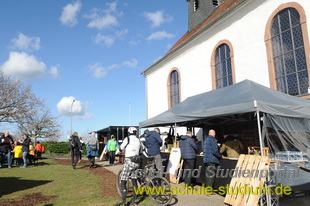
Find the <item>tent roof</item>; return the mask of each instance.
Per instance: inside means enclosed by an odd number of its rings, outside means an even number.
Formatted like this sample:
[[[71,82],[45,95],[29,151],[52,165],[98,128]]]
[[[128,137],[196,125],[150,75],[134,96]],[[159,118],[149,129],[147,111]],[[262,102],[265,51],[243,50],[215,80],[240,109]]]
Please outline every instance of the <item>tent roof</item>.
[[[226,87],[189,97],[181,103],[162,113],[154,117],[139,123],[141,127],[164,126],[176,123],[186,122],[205,119],[209,117],[223,116],[236,114],[240,114],[257,111],[282,116],[304,118],[310,118],[310,101],[286,94],[269,88],[249,80],[243,80],[245,81]]]

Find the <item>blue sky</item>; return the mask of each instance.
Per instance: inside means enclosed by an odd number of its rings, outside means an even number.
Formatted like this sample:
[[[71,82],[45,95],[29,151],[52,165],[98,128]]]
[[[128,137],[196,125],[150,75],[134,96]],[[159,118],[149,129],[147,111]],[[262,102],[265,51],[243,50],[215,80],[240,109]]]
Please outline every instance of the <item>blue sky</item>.
[[[121,0],[117,1],[97,0],[78,1],[32,0],[23,1],[11,0],[2,0],[0,8],[0,68],[5,74],[24,79],[26,84],[30,84],[38,97],[46,100],[47,104],[53,115],[58,117],[59,124],[63,127],[64,136],[70,133],[70,110],[72,99],[76,100],[73,106],[73,129],[81,134],[104,128],[110,125],[137,125],[146,118],[145,88],[145,79],[140,73],[165,54],[171,47],[187,30],[187,0]],[[9,129],[13,131],[13,125],[2,125],[1,130]]]

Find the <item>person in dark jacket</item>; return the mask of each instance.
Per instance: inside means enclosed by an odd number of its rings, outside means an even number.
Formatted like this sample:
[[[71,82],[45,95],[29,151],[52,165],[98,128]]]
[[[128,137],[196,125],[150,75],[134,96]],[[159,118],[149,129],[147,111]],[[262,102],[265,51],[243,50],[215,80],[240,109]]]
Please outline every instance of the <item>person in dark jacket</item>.
[[[162,140],[160,136],[160,132],[159,128],[155,128],[154,131],[149,131],[146,135],[146,140],[145,145],[147,149],[147,154],[150,156],[155,158],[155,164],[158,171],[162,170],[162,162],[160,152],[160,148],[162,145]]]
[[[23,166],[20,167],[22,168],[26,168],[27,166],[27,159],[29,151],[29,149],[30,141],[31,141],[28,134],[24,134],[24,136],[23,134],[24,140],[22,144],[23,158]]]
[[[70,136],[69,143],[69,150],[71,154],[71,160],[73,169],[77,168],[76,167],[76,165],[79,159],[80,154],[80,150],[82,150],[81,145],[81,143],[79,139],[77,131],[76,133],[75,131],[71,137]]]
[[[4,131],[6,132],[1,136],[0,141],[0,153],[4,154],[3,155],[3,156],[7,155],[8,167],[9,168],[11,168],[12,159],[11,158],[12,145],[14,144],[14,142],[8,131]],[[0,163],[0,167],[2,167],[1,161]]]
[[[209,131],[209,135],[205,140],[204,142],[203,159],[205,166],[206,183],[206,187],[213,187],[215,177],[216,169],[216,168],[219,163],[219,161],[222,157],[222,156],[219,151],[216,138],[215,139],[216,132],[212,129],[210,130]]]
[[[192,177],[191,175],[194,168],[196,157],[196,153],[198,149],[198,146],[195,141],[192,137],[192,133],[191,131],[187,131],[186,135],[181,136],[180,145],[181,153],[183,161],[184,167],[184,171],[183,171],[185,176],[184,177],[185,184],[186,184],[189,186],[193,186],[192,181]]]

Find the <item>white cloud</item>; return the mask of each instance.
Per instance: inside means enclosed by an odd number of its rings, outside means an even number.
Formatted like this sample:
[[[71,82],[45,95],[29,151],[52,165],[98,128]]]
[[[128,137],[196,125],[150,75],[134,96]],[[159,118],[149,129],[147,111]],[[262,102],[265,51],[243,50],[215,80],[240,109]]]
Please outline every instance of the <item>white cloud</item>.
[[[92,116],[87,110],[86,104],[81,102],[82,101],[76,100],[77,99],[73,96],[68,96],[70,97],[63,97],[57,104],[57,108],[58,112],[62,115],[69,116],[71,115],[71,106],[72,108],[72,116],[79,119],[86,119],[91,117]],[[74,100],[74,104],[73,102]]]
[[[56,65],[55,66],[51,66],[50,70],[49,71],[49,72],[52,76],[54,78],[59,78],[59,76],[60,76],[58,67],[60,66]]]
[[[96,28],[100,30],[106,27],[110,26],[114,26],[118,24],[117,18],[114,16],[110,15],[106,15],[104,16],[99,16],[92,19],[87,26],[87,27],[92,28]]]
[[[174,37],[174,35],[166,32],[167,31],[158,31],[160,32],[155,32],[150,35],[147,39],[148,40],[160,40],[166,38],[168,38],[169,39]]]
[[[101,65],[100,63],[95,63],[95,64],[88,66],[90,73],[92,73],[92,76],[98,79],[104,77],[107,73],[106,69],[102,66]]]
[[[158,11],[154,12],[145,12],[144,15],[147,19],[147,20],[151,21],[151,28],[159,27],[162,24],[166,22],[171,22],[173,18],[172,17],[168,15],[164,15],[164,11]]]
[[[125,37],[126,37],[128,33],[128,29],[123,29],[125,30],[117,31],[116,32],[116,36],[120,39],[125,39]]]
[[[32,79],[36,79],[41,77],[44,75],[46,68],[46,64],[41,61],[37,60],[37,58],[24,52],[10,52],[8,60],[2,65],[1,64],[1,69],[5,74],[10,75],[16,76],[27,80]]]
[[[117,2],[116,1],[114,2],[109,3],[105,4],[108,6],[108,9],[106,10],[108,13],[111,12],[115,13],[117,10]]]
[[[102,34],[97,34],[94,40],[96,44],[102,45],[108,48],[109,47],[110,47],[114,44],[114,40],[115,41],[113,37],[109,36],[101,35]]]
[[[90,14],[86,15],[84,15],[84,18],[86,18],[90,19],[90,21],[87,26],[87,27],[91,28],[95,28],[99,30],[101,30],[108,27],[117,26],[118,24],[118,20],[117,18],[122,15],[122,12],[118,12],[117,9],[117,2],[113,2],[111,3],[107,3],[107,9],[104,10],[100,9],[94,8]]]
[[[120,66],[118,64],[114,64],[109,66],[108,67],[109,71],[110,70],[118,68]]]
[[[17,38],[11,40],[12,45],[10,47],[11,49],[15,49],[25,51],[39,50],[41,48],[40,45],[40,38],[38,37],[29,37],[21,33],[19,33]]]
[[[127,61],[123,62],[123,65],[125,65],[131,68],[136,68],[138,64],[138,61],[135,59],[130,60],[132,61]]]
[[[133,47],[138,45],[140,42],[141,41],[139,41],[132,40],[128,42],[129,46]]]
[[[78,22],[77,18],[77,14],[80,10],[82,6],[81,2],[77,1],[77,2],[70,4],[66,5],[63,9],[60,19],[62,25],[65,25],[71,27],[75,26]]]

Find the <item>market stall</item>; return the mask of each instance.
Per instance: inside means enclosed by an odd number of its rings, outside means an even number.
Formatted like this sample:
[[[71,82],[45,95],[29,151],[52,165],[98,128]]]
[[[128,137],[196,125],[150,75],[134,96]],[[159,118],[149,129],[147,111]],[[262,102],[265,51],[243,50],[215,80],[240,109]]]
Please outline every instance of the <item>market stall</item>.
[[[287,151],[290,149],[306,153],[310,143],[310,101],[276,91],[249,80],[245,80],[241,82],[230,86],[193,96],[188,98],[179,104],[164,112],[139,124],[140,128],[175,125],[181,127],[181,126],[192,127],[207,127],[211,128],[220,125],[224,125],[228,127],[231,125],[246,124],[255,121],[257,134],[255,135],[261,148],[268,146],[273,154],[277,151]],[[272,142],[280,142],[280,146],[274,147]]]
[[[154,117],[139,123],[141,128],[162,126],[195,127],[214,129],[218,128],[227,131],[232,131],[237,128],[239,129],[238,133],[243,135],[245,141],[251,142],[246,146],[258,146],[262,155],[263,153],[263,148],[268,146],[269,150],[268,154],[272,159],[281,161],[281,158],[287,157],[289,162],[296,161],[309,162],[310,134],[310,101],[285,94],[281,92],[273,90],[249,80],[245,80],[241,82],[227,87],[215,90],[190,97],[179,104],[164,112]],[[196,164],[200,165],[199,160],[198,156]],[[289,156],[295,152],[299,155]]]

